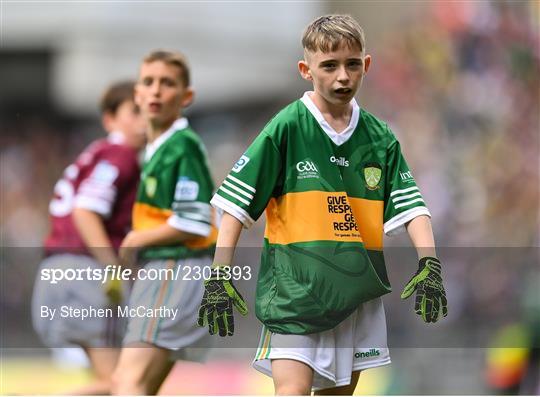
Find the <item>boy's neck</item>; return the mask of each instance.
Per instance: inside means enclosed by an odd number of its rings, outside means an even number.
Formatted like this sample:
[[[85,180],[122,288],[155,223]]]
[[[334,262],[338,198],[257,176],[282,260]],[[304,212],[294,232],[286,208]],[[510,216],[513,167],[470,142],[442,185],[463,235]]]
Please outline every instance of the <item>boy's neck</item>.
[[[324,118],[337,133],[343,132],[348,126],[350,122],[352,114],[352,106],[350,102],[343,105],[336,105],[328,102],[320,95],[316,92],[312,92],[310,97],[323,116]]]
[[[151,143],[168,130],[173,124],[176,120],[176,119],[163,123],[154,123],[150,122],[148,126],[147,133],[147,143]]]

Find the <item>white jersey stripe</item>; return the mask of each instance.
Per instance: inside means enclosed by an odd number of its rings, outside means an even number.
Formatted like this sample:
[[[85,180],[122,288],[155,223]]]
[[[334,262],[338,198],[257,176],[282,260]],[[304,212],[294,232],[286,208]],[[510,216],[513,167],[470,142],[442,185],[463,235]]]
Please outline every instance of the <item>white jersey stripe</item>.
[[[423,198],[419,198],[412,200],[395,205],[394,208],[397,209],[402,207],[407,206],[416,202],[423,202]]]
[[[399,201],[407,200],[407,199],[418,196],[422,197],[421,193],[420,192],[416,192],[408,195],[398,196],[394,198],[392,198],[392,201],[395,203]]]
[[[394,190],[396,191],[391,192],[390,197],[403,193],[412,192],[412,191],[419,190],[417,186],[414,186],[409,188],[398,190]]]
[[[236,198],[238,200],[248,206],[250,205],[250,202],[243,198],[226,188],[222,186],[220,186],[219,190],[221,190],[226,193],[232,197]]]
[[[205,215],[197,213],[181,212],[179,213],[177,212],[178,217],[190,219],[195,221],[199,221],[203,222],[210,223],[211,219],[210,215]]]
[[[81,208],[98,213],[107,219],[110,215],[113,207],[112,202],[105,200],[99,198],[86,196],[84,195],[78,194],[75,198],[74,206],[77,208]]]
[[[206,213],[210,214],[211,208],[210,204],[201,202],[193,201],[182,201],[178,202],[175,202],[173,208],[176,210],[182,210],[194,212]]]
[[[229,175],[225,178],[228,178],[241,186],[254,193],[256,193],[256,189],[247,184],[235,177],[231,175]]]
[[[176,214],[172,214],[167,220],[167,224],[176,229],[182,231],[199,235],[205,237],[209,235],[211,231],[211,227],[208,223],[204,223],[191,220],[180,217]]]
[[[224,184],[228,186],[245,196],[251,199],[253,199],[253,195],[250,194],[245,192],[245,191],[233,184],[226,180],[224,180],[223,183]]]

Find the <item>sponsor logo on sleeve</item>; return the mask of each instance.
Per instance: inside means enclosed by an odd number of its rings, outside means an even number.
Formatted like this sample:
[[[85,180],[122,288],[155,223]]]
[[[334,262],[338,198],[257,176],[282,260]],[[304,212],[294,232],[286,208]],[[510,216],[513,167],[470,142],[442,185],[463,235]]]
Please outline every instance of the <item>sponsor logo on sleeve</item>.
[[[175,201],[192,201],[196,199],[198,195],[199,191],[199,184],[195,181],[191,180],[186,177],[181,177],[178,181],[176,185],[175,192]]]
[[[233,171],[237,173],[241,171],[250,160],[250,158],[245,155],[242,155],[240,159],[236,162],[232,170]]]
[[[405,183],[410,183],[414,181],[414,179],[410,170],[408,171],[399,171],[399,174],[402,182]]]

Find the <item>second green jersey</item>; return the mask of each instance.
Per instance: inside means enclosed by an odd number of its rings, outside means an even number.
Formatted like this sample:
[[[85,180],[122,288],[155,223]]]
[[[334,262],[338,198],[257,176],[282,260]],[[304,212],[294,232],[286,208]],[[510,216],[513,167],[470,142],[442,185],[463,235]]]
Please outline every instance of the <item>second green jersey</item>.
[[[146,148],[145,159],[135,205],[133,211],[133,230],[143,230],[155,228],[167,224],[176,229],[200,236],[175,245],[150,247],[141,250],[140,255],[142,259],[176,259],[211,254],[215,245],[217,230],[214,225],[213,212],[209,203],[214,188],[208,165],[205,147],[196,133],[189,126],[186,118],[176,120],[170,128]]]
[[[401,153],[398,141],[385,123],[360,108],[354,100],[350,126],[338,135],[327,123],[307,94],[285,108],[270,121],[229,173],[211,201],[214,206],[236,217],[248,228],[266,210],[266,229],[256,294],[256,315],[271,331],[279,333],[307,334],[331,329],[347,317],[362,303],[391,291],[383,258],[383,232],[393,234],[415,217],[429,214],[415,181]]]

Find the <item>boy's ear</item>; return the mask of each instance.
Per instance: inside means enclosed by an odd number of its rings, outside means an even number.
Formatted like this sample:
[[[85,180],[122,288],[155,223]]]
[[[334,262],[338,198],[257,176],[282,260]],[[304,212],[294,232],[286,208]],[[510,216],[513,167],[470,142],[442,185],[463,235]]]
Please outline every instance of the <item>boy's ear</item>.
[[[114,115],[108,111],[105,111],[102,115],[102,124],[105,131],[110,132],[115,129],[114,128]]]
[[[194,91],[191,87],[187,87],[184,93],[181,104],[183,108],[187,107],[193,102],[194,96]]]
[[[309,67],[309,66],[305,60],[302,60],[298,62],[298,69],[303,79],[310,81],[312,81],[312,77],[310,68]]]
[[[134,87],[134,95],[133,99],[135,104],[140,107],[142,106],[142,105],[139,93],[138,84],[137,82]]]
[[[364,58],[364,73],[367,73],[371,64],[371,59],[372,59],[370,55],[366,55]]]

